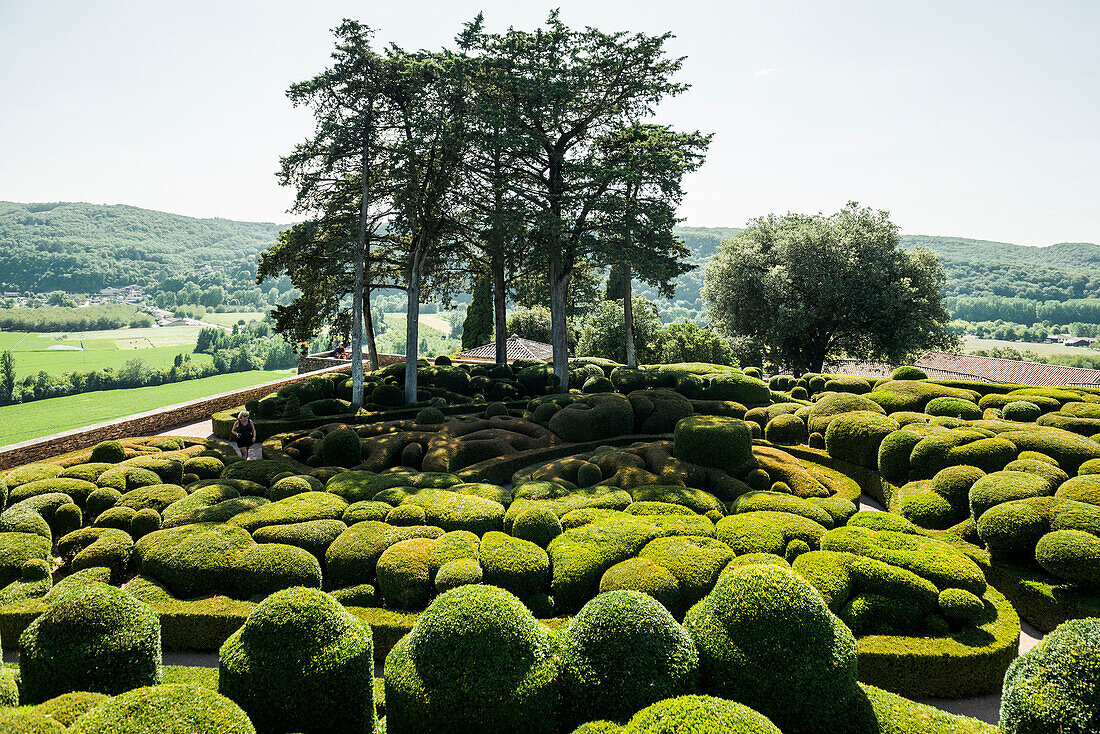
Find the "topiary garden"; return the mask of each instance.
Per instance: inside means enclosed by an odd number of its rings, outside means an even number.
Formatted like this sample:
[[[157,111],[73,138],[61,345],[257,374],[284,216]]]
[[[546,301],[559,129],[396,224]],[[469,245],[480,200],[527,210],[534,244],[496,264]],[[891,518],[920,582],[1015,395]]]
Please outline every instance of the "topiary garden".
[[[629,368],[602,360],[573,360],[576,390],[560,395],[545,362],[489,366],[420,364],[421,394],[407,406],[399,386],[403,364],[367,374],[369,405],[353,412],[347,375],[315,377],[248,405],[263,439],[263,460],[243,461],[224,443],[187,438],[126,438],[14,468],[0,476],[0,642],[21,652],[18,676],[0,681],[1,731],[127,731],[120,722],[146,718],[160,731],[321,731],[748,732],[982,732],[996,729],[913,703],[915,697],[961,698],[1005,690],[1004,731],[1048,731],[1057,716],[1100,721],[1088,665],[1095,628],[1070,622],[1027,658],[1017,658],[1021,618],[1045,632],[1068,620],[1100,616],[1100,427],[1100,392],[931,381],[912,369],[875,382],[845,375],[759,376],[735,368],[695,363]],[[165,679],[160,650],[219,651],[220,673],[200,694]],[[160,718],[175,705],[192,728]],[[45,710],[80,709],[63,723]],[[1033,692],[1056,689],[1057,706]],[[860,511],[868,498],[886,509]],[[219,432],[233,418],[215,415]]]

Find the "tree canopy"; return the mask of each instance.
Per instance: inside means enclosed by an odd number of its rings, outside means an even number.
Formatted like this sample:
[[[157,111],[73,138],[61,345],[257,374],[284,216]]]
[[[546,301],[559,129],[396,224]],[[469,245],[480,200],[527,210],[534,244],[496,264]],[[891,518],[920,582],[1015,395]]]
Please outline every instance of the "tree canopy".
[[[763,343],[767,358],[778,366],[796,372],[819,371],[826,358],[843,356],[904,363],[923,350],[954,347],[955,338],[947,329],[949,318],[941,297],[945,277],[934,254],[920,247],[907,252],[899,246],[898,233],[888,214],[852,203],[833,215],[768,215],[751,221],[750,226],[726,242],[706,270],[706,282],[703,293],[714,326],[728,334],[753,337]]]

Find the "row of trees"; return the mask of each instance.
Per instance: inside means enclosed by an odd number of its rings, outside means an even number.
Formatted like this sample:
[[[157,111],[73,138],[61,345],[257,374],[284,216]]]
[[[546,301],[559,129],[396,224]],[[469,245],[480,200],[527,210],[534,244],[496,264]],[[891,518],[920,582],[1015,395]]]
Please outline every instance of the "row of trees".
[[[1063,324],[1076,322],[1096,324],[1100,322],[1100,298],[1085,298],[1060,301],[1054,300],[1041,301],[1032,299],[991,296],[957,296],[945,298],[946,305],[955,318],[975,322],[1001,320],[1025,324],[1040,322]]]
[[[711,136],[644,122],[658,101],[687,89],[673,79],[683,60],[666,55],[668,37],[569,29],[555,13],[536,31],[486,32],[480,15],[461,29],[454,50],[412,52],[393,46],[376,52],[371,28],[347,19],[337,29],[333,66],[287,91],[293,104],[310,107],[316,120],[315,134],[282,159],[279,181],[296,189],[295,211],[308,216],[261,255],[258,280],[286,273],[302,295],[273,312],[277,330],[297,342],[328,326],[351,335],[353,355],[365,338],[372,365],[378,365],[369,293],[380,288],[400,288],[407,293],[406,354],[414,358],[418,348],[418,303],[433,298],[443,301],[472,281],[492,295],[491,322],[484,310],[474,312],[467,342],[495,333],[498,361],[505,360],[506,303],[511,293],[521,302],[549,304],[555,372],[568,390],[568,334],[572,281],[578,273],[612,267],[620,284],[627,361],[634,364],[631,282],[636,278],[668,293],[672,279],[689,268],[686,249],[673,234],[683,175],[700,166]],[[406,361],[405,399],[416,399],[416,362]],[[353,397],[362,402],[362,363],[353,359]]]
[[[129,327],[138,328],[154,324],[152,317],[130,304],[103,304],[79,308],[63,306],[20,307],[0,309],[0,329],[7,331],[42,332],[62,332],[108,330]]]

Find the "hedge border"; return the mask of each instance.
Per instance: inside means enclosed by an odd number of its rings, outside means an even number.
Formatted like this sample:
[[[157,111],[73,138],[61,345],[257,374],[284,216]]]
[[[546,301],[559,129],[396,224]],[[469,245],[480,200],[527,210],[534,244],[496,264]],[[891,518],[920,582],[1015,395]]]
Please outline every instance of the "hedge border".
[[[1071,619],[1090,617],[1100,617],[1100,596],[1087,596],[1048,582],[1050,578],[1030,569],[1002,562],[998,562],[986,571],[988,582],[1007,597],[1022,618],[1043,633],[1050,633],[1060,624]],[[1063,599],[1055,598],[1059,593]]]
[[[942,638],[922,638],[898,636],[868,636],[857,639],[859,681],[911,698],[966,698],[999,692],[1008,666],[1018,655],[1020,637],[1019,616],[1007,598],[993,587],[988,587],[982,598],[996,611],[978,628],[992,638],[986,645],[977,646],[961,641],[961,633]]]

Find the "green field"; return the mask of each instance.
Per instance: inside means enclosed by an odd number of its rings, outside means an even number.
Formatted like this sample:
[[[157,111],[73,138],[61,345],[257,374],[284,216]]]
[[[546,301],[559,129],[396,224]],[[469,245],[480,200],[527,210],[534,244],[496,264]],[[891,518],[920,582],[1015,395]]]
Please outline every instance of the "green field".
[[[1091,349],[1086,347],[1069,347],[1059,344],[1036,343],[990,339],[985,339],[969,336],[965,336],[962,350],[968,354],[980,349],[1009,348],[1019,351],[1032,351],[1042,356],[1063,355],[1069,356],[1078,355],[1090,355],[1095,356],[1095,352]]]
[[[234,313],[230,312],[223,313],[207,312],[201,320],[207,322],[223,326],[231,327],[243,319],[247,323],[254,321],[262,321],[267,314],[263,312],[238,312]]]
[[[0,446],[7,445],[203,397],[281,379],[296,373],[296,369],[277,371],[254,371],[228,374],[166,385],[122,390],[97,391],[71,396],[35,401],[31,403],[0,407]]]
[[[44,370],[50,374],[101,369],[109,367],[117,369],[134,358],[140,358],[147,366],[155,368],[169,368],[178,353],[192,354],[191,359],[199,363],[212,361],[210,355],[192,353],[199,327],[167,327],[158,329],[124,329],[94,332],[46,333],[0,332],[0,350],[12,350],[18,379]]]

